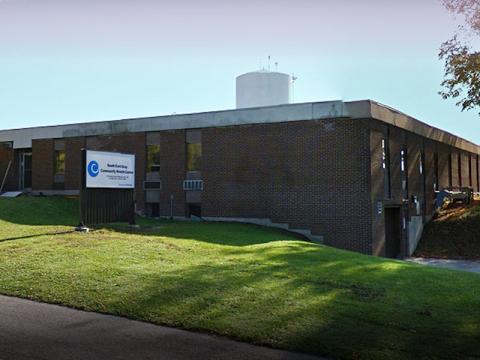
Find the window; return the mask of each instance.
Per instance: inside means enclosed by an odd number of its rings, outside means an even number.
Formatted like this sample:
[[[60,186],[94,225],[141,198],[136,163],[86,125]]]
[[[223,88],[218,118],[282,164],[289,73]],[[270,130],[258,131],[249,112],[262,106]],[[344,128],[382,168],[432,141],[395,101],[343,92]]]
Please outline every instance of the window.
[[[385,169],[386,169],[387,165],[387,159],[386,148],[386,144],[385,139],[382,139],[382,168]]]
[[[405,168],[406,160],[406,150],[402,149],[401,152],[401,156],[400,163],[401,171],[404,172],[405,172],[406,166]]]
[[[384,194],[386,198],[391,198],[391,192],[390,169],[390,161],[389,138],[389,129],[387,129],[386,137],[382,139],[381,143],[382,149],[382,167],[384,174]]]
[[[160,204],[158,203],[147,203],[146,206],[146,211],[149,217],[154,218],[159,218],[160,214]]]
[[[65,164],[66,160],[65,145],[65,140],[55,140],[54,145],[54,183],[64,183],[65,179]]]
[[[201,218],[201,204],[197,203],[198,204],[190,203],[192,204],[188,204],[187,212],[187,216],[190,217],[195,216],[193,217]]]
[[[58,175],[64,175],[65,173],[65,151],[63,150],[56,150],[55,153],[55,174]]]
[[[402,178],[402,189],[404,193],[404,197],[408,199],[408,185],[409,187],[408,180],[408,166],[407,162],[408,158],[407,151],[406,149],[402,149],[400,153],[400,164],[401,172],[403,173]]]
[[[160,147],[159,143],[154,145],[147,145],[147,172],[158,172],[160,169]]]
[[[201,171],[202,149],[202,135],[201,130],[188,130],[186,133],[186,148],[187,156],[186,163],[187,171]]]
[[[187,171],[199,171],[201,167],[202,145],[199,143],[193,143],[191,144],[187,144]]]
[[[420,175],[423,175],[424,169],[424,154],[425,153],[421,152],[419,158],[419,171]]]
[[[160,181],[144,181],[144,190],[161,190],[162,188],[162,182]]]

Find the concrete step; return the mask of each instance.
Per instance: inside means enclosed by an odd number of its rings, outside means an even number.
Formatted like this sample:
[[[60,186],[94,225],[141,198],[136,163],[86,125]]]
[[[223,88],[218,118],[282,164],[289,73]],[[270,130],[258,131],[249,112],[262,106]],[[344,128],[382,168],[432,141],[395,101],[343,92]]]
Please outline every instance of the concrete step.
[[[323,236],[317,235],[313,235],[310,230],[304,229],[290,229],[288,230],[299,234],[300,234],[304,236],[311,241],[315,243],[322,244],[323,244]]]
[[[23,192],[19,191],[8,191],[1,194],[0,197],[13,198],[17,197],[23,194]]]
[[[306,237],[307,237],[311,236],[311,232],[310,230],[302,229],[289,229],[289,231],[290,231],[304,235]]]
[[[208,221],[231,221],[236,222],[249,223],[271,227],[285,230],[302,235],[307,239],[315,243],[323,244],[323,236],[317,235],[313,235],[310,230],[306,229],[291,229],[289,225],[290,224],[273,222],[269,219],[245,218],[216,217],[204,217],[201,219]]]
[[[313,242],[319,244],[324,244],[324,240],[323,236],[319,235],[312,235],[314,234],[310,235],[309,239]]]
[[[271,222],[271,223],[267,225],[269,226],[281,229],[288,230],[289,230],[289,225],[284,223],[275,223]]]

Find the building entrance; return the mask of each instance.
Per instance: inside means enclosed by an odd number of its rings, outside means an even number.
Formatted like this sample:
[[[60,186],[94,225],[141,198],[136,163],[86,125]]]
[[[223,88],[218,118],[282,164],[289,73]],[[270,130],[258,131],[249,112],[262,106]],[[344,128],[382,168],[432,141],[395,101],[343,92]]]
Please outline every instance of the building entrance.
[[[385,208],[385,238],[386,242],[385,247],[386,253],[386,257],[391,258],[397,258],[401,257],[401,215],[400,207],[394,207],[390,208]]]
[[[20,163],[20,182],[19,186],[20,190],[30,190],[32,187],[32,154],[31,150],[22,151],[19,155],[20,157],[19,165]]]

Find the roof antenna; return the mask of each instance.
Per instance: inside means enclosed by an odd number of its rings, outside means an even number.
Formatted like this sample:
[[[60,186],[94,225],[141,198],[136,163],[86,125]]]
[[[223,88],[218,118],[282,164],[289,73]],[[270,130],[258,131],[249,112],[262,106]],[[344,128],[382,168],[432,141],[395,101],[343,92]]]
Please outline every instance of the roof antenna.
[[[291,76],[292,96],[292,101],[290,102],[294,103],[295,99],[294,87],[295,81],[299,78],[295,76],[293,72]]]

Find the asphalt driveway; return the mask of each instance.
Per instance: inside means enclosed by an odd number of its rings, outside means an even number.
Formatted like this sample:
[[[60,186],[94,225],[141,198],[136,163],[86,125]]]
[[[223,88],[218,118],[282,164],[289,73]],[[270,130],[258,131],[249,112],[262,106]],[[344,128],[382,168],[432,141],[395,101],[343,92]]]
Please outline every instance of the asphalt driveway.
[[[459,260],[447,259],[420,258],[410,258],[406,261],[416,262],[415,263],[432,266],[447,268],[463,271],[473,272],[480,273],[480,261]]]
[[[69,308],[10,297],[0,296],[0,360],[47,360],[66,359],[70,360],[139,359],[167,359],[171,360],[200,359],[226,359],[230,360],[243,359],[288,359],[311,360],[320,358],[306,355],[293,353],[242,343],[219,337],[149,324],[118,317],[74,310]]]

